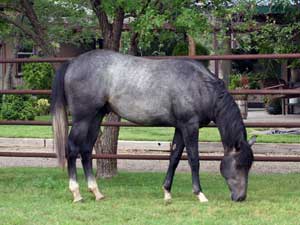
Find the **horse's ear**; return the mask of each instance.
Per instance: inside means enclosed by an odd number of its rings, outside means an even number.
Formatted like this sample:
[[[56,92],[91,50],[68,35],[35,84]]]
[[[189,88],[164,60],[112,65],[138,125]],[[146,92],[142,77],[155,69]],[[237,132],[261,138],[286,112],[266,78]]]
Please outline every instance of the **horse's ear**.
[[[253,136],[252,136],[250,140],[249,139],[248,143],[251,147],[256,141],[257,136],[255,135]]]

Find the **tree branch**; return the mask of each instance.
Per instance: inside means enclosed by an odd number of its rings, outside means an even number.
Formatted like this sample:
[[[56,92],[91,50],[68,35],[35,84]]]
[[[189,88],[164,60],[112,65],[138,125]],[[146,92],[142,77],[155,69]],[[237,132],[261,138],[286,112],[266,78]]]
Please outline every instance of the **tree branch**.
[[[50,56],[55,56],[55,49],[51,46],[49,38],[45,28],[40,22],[36,14],[32,4],[31,1],[27,0],[20,0],[20,3],[22,7],[24,15],[27,17],[31,25],[35,35],[35,39],[37,43],[42,50],[45,55]]]
[[[15,20],[4,13],[0,11],[0,19],[2,19],[10,24],[14,25],[15,26],[20,29],[23,33],[35,40],[37,39],[37,38],[34,32],[33,33],[29,27],[25,27],[24,24],[21,23]]]
[[[93,10],[95,13],[98,19],[99,23],[101,27],[100,28],[103,34],[104,33],[108,30],[112,31],[112,26],[109,22],[107,15],[101,7],[102,1],[100,0],[90,0]]]
[[[44,29],[40,23],[38,18],[36,14],[34,8],[33,10],[33,5],[27,0],[20,0],[20,2],[22,6],[24,15],[27,17],[36,33],[39,33],[41,35],[45,35],[44,32],[45,29]],[[40,33],[41,31],[42,33],[42,34]]]
[[[118,51],[119,49],[119,41],[120,41],[123,28],[124,19],[125,13],[123,9],[124,8],[118,7],[116,11],[116,16],[112,25],[112,32],[114,43],[115,43],[114,50]]]
[[[15,19],[0,11],[0,18],[8,23],[13,25],[22,31],[25,35],[29,37],[42,49],[43,53],[47,56],[55,56],[55,52],[54,48],[51,47],[48,40],[47,35],[42,28],[43,27],[39,24],[38,23],[38,19],[33,25],[32,23],[30,27],[23,23]]]

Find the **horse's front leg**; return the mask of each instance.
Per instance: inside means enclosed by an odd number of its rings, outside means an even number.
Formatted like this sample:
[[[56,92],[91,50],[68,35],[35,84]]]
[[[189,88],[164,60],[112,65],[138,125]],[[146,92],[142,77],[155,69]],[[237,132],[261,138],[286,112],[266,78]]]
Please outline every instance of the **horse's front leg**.
[[[181,127],[181,130],[183,138],[186,148],[187,151],[189,164],[191,168],[192,176],[193,193],[197,196],[200,202],[207,202],[208,200],[203,193],[202,190],[200,183],[199,174],[199,158],[198,143],[199,127],[197,123],[189,123]]]
[[[179,129],[176,128],[175,131],[171,148],[171,153],[169,165],[168,169],[163,186],[164,194],[164,199],[166,202],[170,202],[172,198],[171,195],[171,189],[173,181],[173,176],[174,178],[175,171],[178,165],[183,152],[184,146],[182,135]]]

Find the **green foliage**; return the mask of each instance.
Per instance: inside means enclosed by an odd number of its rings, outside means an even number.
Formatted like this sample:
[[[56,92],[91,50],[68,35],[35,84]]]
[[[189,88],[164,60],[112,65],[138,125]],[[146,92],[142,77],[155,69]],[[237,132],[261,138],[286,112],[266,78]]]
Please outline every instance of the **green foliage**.
[[[276,85],[277,85],[281,75],[281,67],[280,63],[276,60],[263,60],[263,59],[258,61],[261,66],[261,68],[259,68],[256,74],[256,77],[260,79],[263,84],[267,84],[270,83]]]
[[[45,37],[50,46],[54,48],[58,48],[60,43],[64,43],[73,44],[78,46],[85,43],[91,43],[95,37],[99,37],[100,36],[95,29],[97,22],[95,15],[91,11],[89,1],[83,0],[62,0],[58,1],[54,0],[36,0],[32,1],[34,13],[38,16],[35,22],[40,23],[41,27],[43,27],[46,34]],[[22,26],[23,30],[28,30],[27,33],[33,30],[24,10],[20,6],[20,0],[1,0],[8,3],[11,7],[4,8],[3,13],[7,15],[10,19],[18,22]],[[7,31],[7,29],[2,29],[1,23],[2,21],[0,15],[0,39]],[[4,25],[12,27],[22,33],[19,27],[12,25],[8,25],[8,21],[3,21]],[[10,33],[10,36],[6,35],[6,42],[11,41],[12,37]],[[23,39],[30,39],[31,35],[22,35]],[[34,43],[38,45],[36,38]]]
[[[177,44],[174,48],[172,52],[173,57],[174,56],[177,56],[188,55],[188,44],[183,42],[181,42]]]
[[[135,32],[139,34],[139,49],[151,48],[152,42],[160,38],[161,31],[164,30],[166,25],[171,29],[176,31],[178,33],[186,33],[194,37],[198,36],[208,28],[208,19],[203,6],[196,5],[193,1],[187,0],[179,0],[171,1],[167,0],[157,1],[143,1],[124,1],[124,7],[129,15],[131,15],[135,18],[129,22],[129,26],[132,27],[131,32]],[[107,10],[109,11],[109,7],[106,5]],[[155,50],[160,53],[159,49]]]
[[[1,119],[10,120],[33,120],[36,114],[35,105],[35,100],[29,95],[3,95],[2,104],[0,114]]]
[[[178,42],[174,48],[173,47],[172,55],[175,56],[181,56],[188,55],[188,43],[186,42]],[[196,45],[196,55],[209,55],[209,50],[202,45],[198,43]],[[203,61],[202,61],[206,67],[208,66],[209,62],[210,61],[205,60]]]
[[[1,110],[2,104],[4,96],[5,95],[0,95],[0,112]]]
[[[289,68],[295,69],[299,69],[300,67],[300,60],[299,59],[295,59],[294,61],[293,59],[289,66]],[[298,52],[300,52],[299,50]]]
[[[249,73],[248,75],[249,85],[249,89],[260,89],[260,79],[257,75],[256,73]]]
[[[177,43],[172,52],[172,55],[176,56],[187,55],[188,55],[188,43],[186,42],[180,42],[178,43]],[[209,50],[202,45],[198,43],[196,45],[196,55],[209,55]]]
[[[282,0],[275,0],[270,4],[267,2],[257,3],[242,15],[247,15],[242,24],[247,25],[246,30],[250,27],[260,27],[247,34],[240,34],[236,37],[240,45],[246,50],[254,50],[261,54],[284,53],[300,53],[300,36],[299,32],[300,26],[300,12],[294,1]],[[268,70],[275,64],[268,61],[263,61],[263,66],[268,69],[267,73],[275,73],[275,70]],[[289,60],[290,68],[296,68],[300,67],[299,60]],[[266,20],[264,23],[258,23],[256,20],[258,13],[265,16]],[[276,60],[278,64],[284,60]],[[236,28],[242,27],[240,25]]]
[[[208,29],[208,24],[207,17],[196,8],[194,7],[187,7],[182,9],[180,13],[176,18],[174,22],[174,24],[177,28],[185,31],[192,36],[196,36],[200,33],[202,33]]]
[[[85,43],[90,43],[94,38],[100,36],[94,31],[97,24],[96,17],[91,13],[89,1],[81,0],[62,0],[58,1],[54,0],[34,0],[34,9],[35,9],[39,19],[43,25],[47,28],[47,33],[52,41],[56,44],[64,43],[73,44],[78,46]]]
[[[277,25],[271,21],[267,21],[267,23],[261,26],[259,30],[254,32],[250,36],[250,43],[247,44],[252,44],[252,47],[256,49],[259,53],[263,54],[278,53],[295,53],[299,52],[300,48],[297,44],[298,44],[296,31],[300,29],[300,22],[292,23],[293,24]]]
[[[240,88],[246,89],[244,88],[255,89],[259,89],[260,87],[259,80],[260,82],[260,74],[252,73],[247,73],[243,74],[239,73],[234,74],[230,75],[229,90],[242,89]]]
[[[54,70],[51,64],[47,63],[27,63],[22,66],[23,71],[23,78],[25,82],[26,87],[32,89],[49,89],[51,88],[51,84],[54,74]]]
[[[164,25],[167,19],[167,16],[163,14],[159,14],[159,13],[155,8],[151,8],[146,10],[144,14],[140,15],[136,20],[132,22],[133,31],[134,31],[139,33],[139,44],[140,48],[145,48],[150,47],[151,42],[152,42],[158,33],[157,32],[153,32],[153,30],[160,28]]]
[[[8,24],[1,20],[0,21],[0,32],[1,30],[0,35],[0,40],[2,40],[6,38],[8,38],[6,37],[10,34],[11,28]]]
[[[37,115],[48,115],[50,111],[50,107],[49,100],[47,99],[42,98],[38,100],[36,106]]]
[[[238,88],[241,88],[242,87],[241,80],[241,74],[232,74],[231,76],[230,74],[230,79],[229,88],[228,86],[229,90],[234,90]]]
[[[177,34],[172,31],[168,30],[161,30],[158,34],[154,41],[154,42],[151,43],[152,51],[152,55],[170,55],[172,54],[172,50],[176,44],[181,38],[182,35],[181,34]]]

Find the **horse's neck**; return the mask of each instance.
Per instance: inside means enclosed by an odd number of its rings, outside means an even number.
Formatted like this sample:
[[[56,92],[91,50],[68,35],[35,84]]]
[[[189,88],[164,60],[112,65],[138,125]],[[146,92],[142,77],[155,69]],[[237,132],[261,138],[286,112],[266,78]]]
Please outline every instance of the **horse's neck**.
[[[246,139],[246,132],[244,124],[239,110],[232,97],[226,94],[222,99],[220,99],[216,106],[215,111],[216,109],[215,118],[215,122],[220,132],[221,138],[225,151],[230,151],[234,148],[238,146],[240,142]]]

